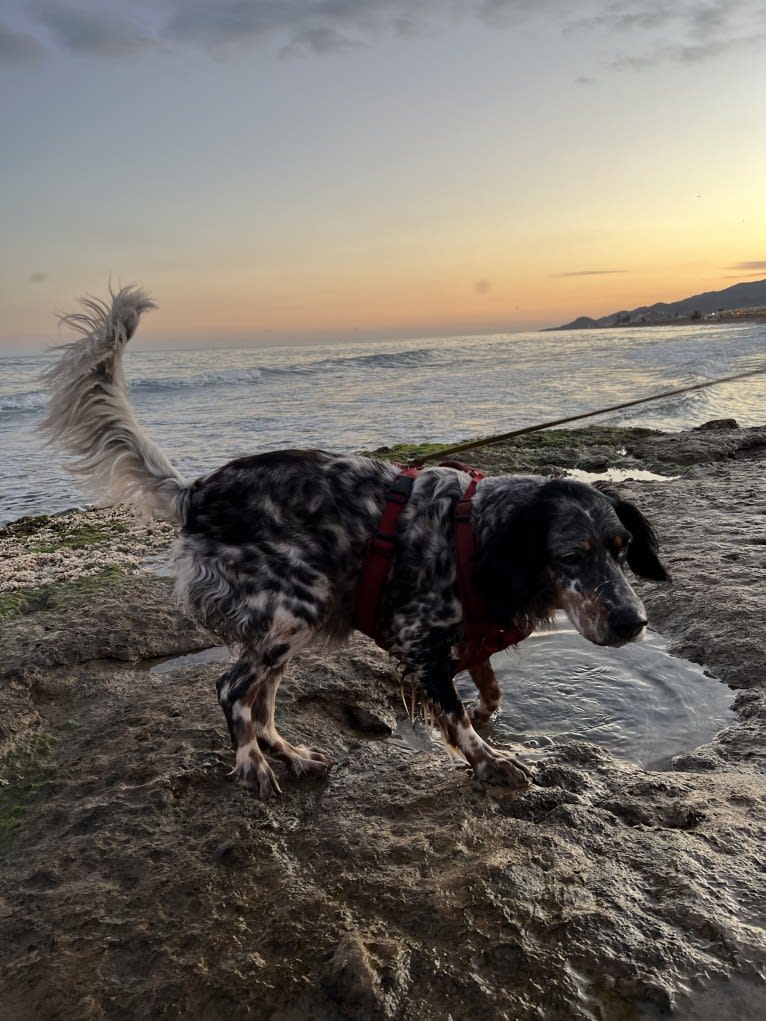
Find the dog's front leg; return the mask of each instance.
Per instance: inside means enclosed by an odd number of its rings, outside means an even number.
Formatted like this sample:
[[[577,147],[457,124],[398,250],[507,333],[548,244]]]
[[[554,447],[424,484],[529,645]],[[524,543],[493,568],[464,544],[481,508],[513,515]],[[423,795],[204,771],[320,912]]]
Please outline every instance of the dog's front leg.
[[[479,701],[472,707],[471,718],[474,726],[482,726],[488,723],[501,704],[502,693],[490,661],[488,659],[481,663],[467,669],[479,693]]]
[[[474,769],[477,778],[489,783],[514,787],[520,787],[530,783],[532,772],[508,751],[492,747],[477,734],[454,686],[449,642],[436,646],[426,641],[412,643],[411,652],[414,656],[406,666],[411,670],[433,709],[446,742],[460,753]]]

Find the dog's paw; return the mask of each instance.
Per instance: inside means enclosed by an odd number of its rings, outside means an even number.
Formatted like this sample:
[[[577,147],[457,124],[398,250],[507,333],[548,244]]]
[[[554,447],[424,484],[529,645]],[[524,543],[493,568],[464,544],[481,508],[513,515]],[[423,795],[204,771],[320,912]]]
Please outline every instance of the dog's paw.
[[[267,744],[270,754],[287,766],[294,775],[319,777],[325,775],[335,763],[330,756],[316,749],[305,746],[295,746],[278,736]]]
[[[526,786],[532,782],[533,776],[532,771],[523,763],[508,752],[492,748],[491,754],[475,766],[475,775],[483,782],[492,784],[518,788]]]
[[[293,754],[289,760],[290,768],[296,776],[307,776],[320,777],[327,774],[335,762],[330,756],[318,750],[303,746],[293,746]]]
[[[237,784],[255,792],[261,801],[267,801],[280,796],[282,792],[273,769],[264,757],[256,762],[250,761],[238,762],[230,774]]]

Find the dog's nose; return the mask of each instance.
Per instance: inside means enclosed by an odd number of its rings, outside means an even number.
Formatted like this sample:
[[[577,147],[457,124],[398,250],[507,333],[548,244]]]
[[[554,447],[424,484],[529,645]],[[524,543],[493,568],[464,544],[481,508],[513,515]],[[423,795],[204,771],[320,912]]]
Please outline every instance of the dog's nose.
[[[609,615],[609,623],[610,631],[619,639],[625,641],[630,641],[638,636],[646,625],[648,620],[638,617],[633,610],[626,610],[614,609]]]

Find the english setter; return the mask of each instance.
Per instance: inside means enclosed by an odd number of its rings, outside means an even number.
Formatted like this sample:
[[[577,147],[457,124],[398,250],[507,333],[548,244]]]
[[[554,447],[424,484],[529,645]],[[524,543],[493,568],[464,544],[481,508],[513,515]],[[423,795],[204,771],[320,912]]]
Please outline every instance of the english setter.
[[[298,774],[323,775],[333,762],[325,753],[287,742],[275,728],[275,702],[278,686],[293,655],[319,640],[341,643],[352,631],[355,595],[368,541],[375,533],[398,467],[368,456],[340,456],[319,450],[287,450],[240,458],[201,478],[186,481],[140,427],[128,402],[122,366],[123,349],[153,301],[139,288],[123,288],[107,303],[84,299],[81,312],[62,318],[82,336],[62,348],[63,354],[45,376],[51,399],[43,429],[75,459],[70,465],[93,493],[174,519],[181,527],[174,553],[178,595],[197,616],[241,652],[238,659],[216,684],[236,754],[235,777],[266,800],[280,792],[274,768]],[[645,610],[623,574],[626,565],[643,578],[665,580],[653,529],[636,507],[613,494],[576,481],[522,475],[484,478],[474,496],[473,521],[477,547],[472,581],[498,624],[525,630],[563,608],[580,633],[598,645],[621,645],[638,637],[646,625]],[[452,668],[464,637],[453,546],[455,507],[470,480],[459,468],[428,468],[418,476],[399,522],[397,549],[383,609],[381,630],[385,647],[411,677],[449,742],[485,782],[518,786],[530,781],[530,770],[507,751],[491,746],[478,735],[452,681]],[[500,704],[500,691],[488,660],[470,670],[480,695],[472,720],[485,723]]]

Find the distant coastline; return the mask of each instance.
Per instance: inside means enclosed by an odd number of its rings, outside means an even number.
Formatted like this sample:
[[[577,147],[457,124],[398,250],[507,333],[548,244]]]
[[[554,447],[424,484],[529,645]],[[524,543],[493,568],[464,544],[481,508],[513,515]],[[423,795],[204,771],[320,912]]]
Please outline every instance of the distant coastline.
[[[574,325],[581,320],[576,320],[572,323],[560,326],[543,328],[538,332],[555,332],[582,329],[602,329],[704,325],[719,323],[766,323],[766,307],[761,308],[739,309],[696,315],[652,316],[641,316],[636,319],[619,314],[608,318],[612,321],[597,320],[589,322],[585,325]]]
[[[645,305],[629,310],[623,309],[598,318],[581,316],[570,322],[559,326],[547,328],[544,332],[566,330],[580,330],[622,327],[687,325],[706,322],[727,323],[749,323],[766,321],[766,279],[756,281],[740,282],[722,290],[705,292],[672,302],[658,302],[650,306]]]

